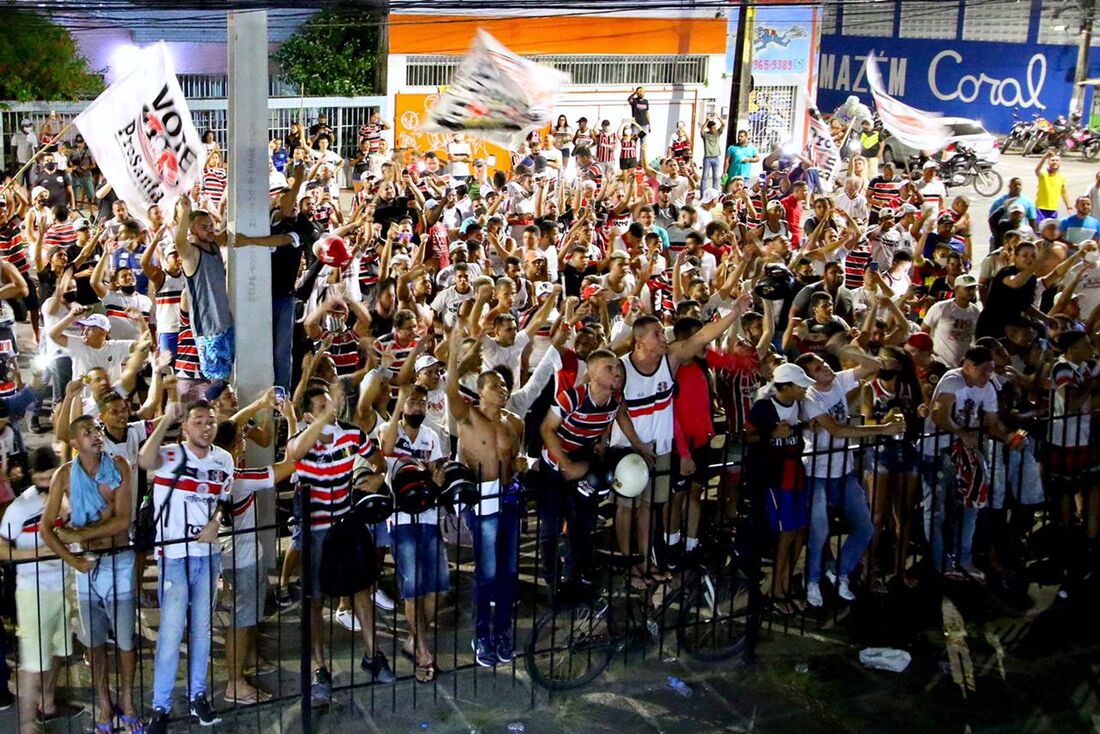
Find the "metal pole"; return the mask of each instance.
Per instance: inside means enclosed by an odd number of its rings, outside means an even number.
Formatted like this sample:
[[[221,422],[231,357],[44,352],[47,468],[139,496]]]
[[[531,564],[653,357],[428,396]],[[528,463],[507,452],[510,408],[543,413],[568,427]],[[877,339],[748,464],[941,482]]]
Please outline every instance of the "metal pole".
[[[736,133],[741,123],[740,114],[743,102],[742,91],[746,72],[751,76],[751,70],[745,70],[745,50],[748,32],[749,18],[749,0],[740,0],[738,11],[737,32],[734,55],[729,105],[726,146],[733,145],[736,141]]]
[[[1082,18],[1073,92],[1069,113],[1078,112],[1082,114],[1083,122],[1087,127],[1088,117],[1084,108],[1084,101],[1086,90],[1084,83],[1087,78],[1089,63],[1089,54],[1092,38],[1093,24],[1095,12],[1095,0],[1081,0]]]

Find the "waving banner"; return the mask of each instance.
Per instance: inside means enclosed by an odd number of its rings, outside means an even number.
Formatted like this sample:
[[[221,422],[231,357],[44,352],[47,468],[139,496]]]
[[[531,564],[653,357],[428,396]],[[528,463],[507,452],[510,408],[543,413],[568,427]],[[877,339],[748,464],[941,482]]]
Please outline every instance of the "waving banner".
[[[868,56],[866,62],[866,76],[874,98],[876,109],[884,127],[901,142],[910,147],[929,152],[940,151],[947,143],[948,131],[939,119],[939,114],[924,111],[911,107],[887,94],[878,67],[877,59],[872,51]]]
[[[832,137],[829,126],[817,115],[811,114],[809,121],[807,146],[804,154],[819,170],[819,176],[827,193],[836,187],[836,181],[842,166],[841,154]]]
[[[569,81],[568,75],[525,59],[513,53],[484,31],[479,30],[472,46],[457,68],[452,82],[448,85],[433,109],[424,129],[428,131],[468,132],[472,135],[510,146],[529,132],[549,123],[554,98],[561,86]]]
[[[143,216],[151,205],[159,204],[165,216],[170,218],[175,201],[195,184],[201,174],[205,154],[165,45],[160,43],[143,51],[141,62],[133,71],[109,87],[74,120],[104,175],[118,197],[127,203],[132,213]]]

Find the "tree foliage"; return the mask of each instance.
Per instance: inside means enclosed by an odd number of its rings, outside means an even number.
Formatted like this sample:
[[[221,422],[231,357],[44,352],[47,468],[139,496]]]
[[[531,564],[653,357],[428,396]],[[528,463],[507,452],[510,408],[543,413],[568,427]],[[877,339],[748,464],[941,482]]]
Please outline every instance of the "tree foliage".
[[[41,14],[16,8],[13,2],[0,5],[0,14],[3,18],[4,33],[0,34],[0,99],[24,101],[43,100],[72,100],[94,97],[104,88],[103,77],[90,70],[88,60],[80,54],[76,42],[69,31]]]
[[[351,6],[336,6],[317,13],[281,45],[273,57],[290,81],[304,87],[304,94],[314,96],[353,96],[375,94],[377,87],[375,81],[379,50],[379,29],[382,19],[380,14],[367,8]]]

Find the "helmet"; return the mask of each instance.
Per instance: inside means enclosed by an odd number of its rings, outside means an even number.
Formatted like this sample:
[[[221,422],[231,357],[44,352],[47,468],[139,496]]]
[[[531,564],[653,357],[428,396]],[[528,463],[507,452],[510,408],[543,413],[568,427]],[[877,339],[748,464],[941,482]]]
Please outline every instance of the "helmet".
[[[457,511],[459,504],[472,505],[480,499],[480,488],[476,477],[471,469],[458,461],[449,461],[443,465],[443,486],[440,492],[439,503],[453,512]]]
[[[753,290],[756,295],[766,300],[783,300],[792,294],[798,286],[793,274],[786,266],[776,263],[766,265],[764,277],[755,285]]]
[[[354,504],[353,511],[359,514],[363,521],[371,525],[385,521],[394,512],[394,494],[388,485],[383,484],[376,490],[369,490]]]
[[[397,511],[416,514],[428,509],[435,504],[438,492],[429,472],[420,462],[408,457],[397,460],[392,469],[391,480]]]
[[[645,489],[649,481],[649,467],[643,458],[638,453],[629,453],[619,460],[614,470],[614,476],[613,489],[620,495],[627,498],[634,498],[641,494]]]
[[[590,463],[588,472],[577,484],[577,489],[583,496],[602,498],[607,496],[610,492],[615,479],[614,471],[610,465],[596,458]]]
[[[333,235],[329,235],[318,240],[314,245],[314,254],[326,265],[336,268],[341,268],[348,264],[352,258],[351,251],[347,243],[343,238]]]

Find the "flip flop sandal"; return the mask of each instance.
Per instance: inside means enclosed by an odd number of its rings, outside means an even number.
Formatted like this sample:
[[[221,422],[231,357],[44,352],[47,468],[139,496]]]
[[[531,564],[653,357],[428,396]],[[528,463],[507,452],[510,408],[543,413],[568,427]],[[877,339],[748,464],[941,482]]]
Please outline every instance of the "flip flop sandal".
[[[116,716],[131,734],[143,734],[144,730],[144,723],[140,716],[127,716],[122,710],[116,706],[115,711]],[[97,723],[97,729],[101,726]]]
[[[96,733],[109,734],[114,734],[115,730],[115,725],[113,721],[111,722],[97,722],[94,724]]]
[[[434,660],[426,665],[415,665],[414,675],[418,683],[425,684],[432,683],[435,679],[438,672]]]
[[[647,590],[653,586],[654,581],[649,574],[632,569],[629,575],[631,588],[636,591],[643,591]],[[639,587],[638,583],[642,584]]]
[[[227,703],[239,705],[253,705],[267,702],[271,700],[271,693],[257,689],[254,693],[241,696],[237,696],[231,697],[227,695],[222,696]]]

